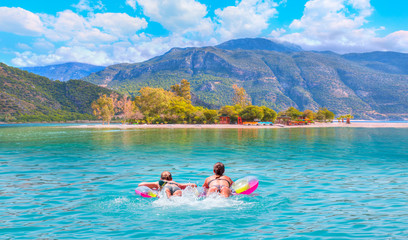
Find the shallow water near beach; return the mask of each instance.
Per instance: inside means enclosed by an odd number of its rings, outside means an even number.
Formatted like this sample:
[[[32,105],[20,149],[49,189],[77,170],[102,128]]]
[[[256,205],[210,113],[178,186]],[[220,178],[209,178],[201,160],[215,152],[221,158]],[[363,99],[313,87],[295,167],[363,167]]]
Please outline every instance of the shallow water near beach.
[[[117,239],[134,238],[165,239],[353,239],[408,239],[408,129],[342,128],[266,129],[73,129],[43,125],[9,125],[0,127],[0,233],[2,238],[35,239]],[[135,195],[134,190],[140,181],[157,181],[161,172],[166,169],[172,172],[175,181],[202,184],[211,173],[213,164],[220,161],[226,165],[226,174],[234,180],[250,175],[259,178],[259,187],[251,196],[237,196],[227,199],[217,196],[204,199],[187,192],[184,197],[169,199],[147,199]]]

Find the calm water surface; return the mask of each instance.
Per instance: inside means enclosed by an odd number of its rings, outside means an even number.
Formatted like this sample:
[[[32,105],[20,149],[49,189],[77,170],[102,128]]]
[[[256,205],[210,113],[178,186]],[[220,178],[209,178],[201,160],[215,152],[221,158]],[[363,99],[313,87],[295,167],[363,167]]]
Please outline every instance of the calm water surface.
[[[165,239],[357,239],[408,239],[408,129],[319,128],[299,129],[144,129],[124,130],[106,129],[96,130],[22,125],[24,126],[0,126],[0,238],[37,239],[113,239],[136,238]],[[192,195],[171,200],[163,199],[147,199],[136,196],[134,190],[140,181],[157,181],[162,170],[170,170],[175,180],[181,182],[193,182],[201,185],[206,177],[211,175],[213,164],[218,161],[225,162],[226,174],[234,180],[251,174],[259,178],[260,184],[255,194],[248,196],[236,196],[229,199],[219,198],[195,199]]]

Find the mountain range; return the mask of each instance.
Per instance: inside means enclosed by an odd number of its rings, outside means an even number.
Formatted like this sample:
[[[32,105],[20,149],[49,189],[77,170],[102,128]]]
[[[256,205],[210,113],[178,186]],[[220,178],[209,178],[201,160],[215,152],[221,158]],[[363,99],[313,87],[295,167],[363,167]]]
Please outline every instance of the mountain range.
[[[310,109],[315,111],[320,107],[326,107],[337,114],[353,114],[356,118],[373,119],[408,119],[408,54],[391,52],[354,53],[342,55],[331,52],[323,52],[305,51],[300,47],[289,43],[285,43],[259,38],[249,38],[232,40],[213,47],[174,48],[164,54],[144,62],[131,64],[127,63],[109,66],[101,71],[92,73],[83,80],[123,93],[129,93],[135,96],[140,88],[146,86],[168,88],[186,78],[190,82],[194,103],[213,108],[217,108],[223,105],[232,104],[233,92],[232,85],[236,84],[245,88],[250,97],[253,104],[268,106],[280,111],[292,106],[301,110]]]

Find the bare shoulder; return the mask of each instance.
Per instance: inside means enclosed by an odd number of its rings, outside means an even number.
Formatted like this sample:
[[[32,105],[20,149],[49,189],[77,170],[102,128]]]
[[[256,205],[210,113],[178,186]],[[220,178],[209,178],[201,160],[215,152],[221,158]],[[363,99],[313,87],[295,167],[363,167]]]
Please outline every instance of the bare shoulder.
[[[226,179],[232,183],[233,181],[230,177],[226,176],[224,177],[228,178]]]
[[[206,182],[210,181],[213,177],[214,176],[210,176],[206,178],[205,181]]]
[[[208,187],[208,183],[211,179],[211,175],[210,177],[207,177],[204,182],[203,187],[209,188]]]

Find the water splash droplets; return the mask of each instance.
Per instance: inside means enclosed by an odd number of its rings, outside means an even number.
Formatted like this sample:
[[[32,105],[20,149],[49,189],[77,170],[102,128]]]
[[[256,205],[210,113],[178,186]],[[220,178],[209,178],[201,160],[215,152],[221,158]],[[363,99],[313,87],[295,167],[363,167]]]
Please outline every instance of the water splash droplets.
[[[233,197],[227,198],[223,197],[218,194],[214,194],[210,196],[204,197],[199,196],[193,189],[185,189],[181,197],[175,196],[168,198],[165,195],[151,203],[155,207],[166,209],[176,209],[182,207],[182,209],[186,211],[191,210],[196,210],[200,211],[220,208],[224,209],[227,208],[238,210],[246,207],[252,204],[242,200],[240,197]]]

